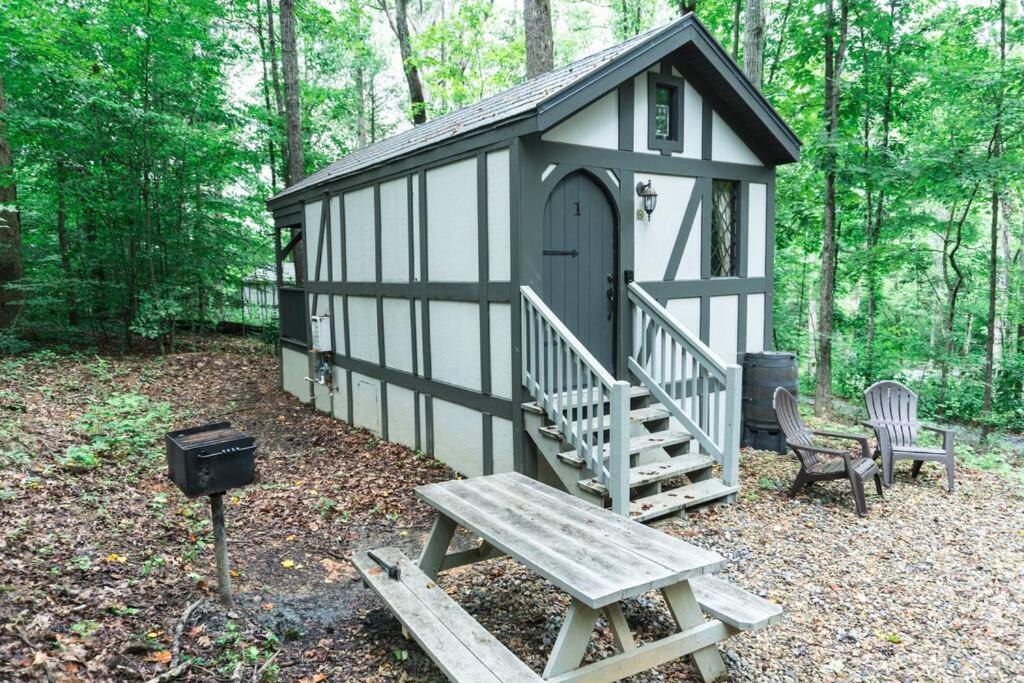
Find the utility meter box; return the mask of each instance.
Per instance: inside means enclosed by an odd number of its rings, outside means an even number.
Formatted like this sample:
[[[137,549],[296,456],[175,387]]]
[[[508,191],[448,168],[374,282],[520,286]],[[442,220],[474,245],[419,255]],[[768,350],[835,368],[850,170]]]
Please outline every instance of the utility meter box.
[[[315,351],[322,353],[332,352],[331,333],[331,324],[329,315],[311,316],[311,348]]]

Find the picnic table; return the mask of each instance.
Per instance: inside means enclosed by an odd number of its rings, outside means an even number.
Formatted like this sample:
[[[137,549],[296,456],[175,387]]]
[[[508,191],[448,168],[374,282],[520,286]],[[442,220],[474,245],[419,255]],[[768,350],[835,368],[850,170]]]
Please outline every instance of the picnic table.
[[[689,654],[703,680],[712,682],[727,673],[716,644],[741,631],[759,629],[780,619],[781,608],[711,574],[725,565],[721,556],[615,514],[514,472],[420,486],[415,493],[439,513],[417,563],[390,547],[354,556],[353,563],[368,585],[376,591],[416,641],[452,681],[614,681]],[[439,572],[505,555],[519,562],[571,596],[571,602],[541,678],[464,611],[434,582]],[[654,642],[637,644],[622,609],[623,600],[656,590],[660,591],[679,631]],[[608,622],[618,652],[608,658],[580,666],[596,622],[602,612]],[[481,544],[468,550],[448,551],[456,529],[460,526],[478,536]],[[380,563],[397,567],[391,578]]]

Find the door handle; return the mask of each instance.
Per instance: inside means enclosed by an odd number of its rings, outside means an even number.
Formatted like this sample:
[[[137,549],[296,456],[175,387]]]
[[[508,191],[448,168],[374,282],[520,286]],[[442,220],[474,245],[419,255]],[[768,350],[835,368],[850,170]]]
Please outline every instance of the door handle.
[[[614,286],[611,286],[607,289],[606,294],[609,304],[609,309],[607,315],[607,320],[612,320],[613,316],[613,312],[615,307],[615,290]]]

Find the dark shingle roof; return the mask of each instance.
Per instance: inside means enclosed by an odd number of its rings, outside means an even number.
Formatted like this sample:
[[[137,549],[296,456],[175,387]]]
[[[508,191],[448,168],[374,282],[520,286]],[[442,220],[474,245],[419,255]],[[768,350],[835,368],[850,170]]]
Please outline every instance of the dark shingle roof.
[[[268,201],[273,201],[330,180],[334,180],[462,134],[514,119],[532,112],[536,106],[553,95],[565,89],[676,23],[676,22],[648,31],[617,45],[610,47],[461,109],[431,120],[352,153],[280,192]]]
[[[788,163],[799,159],[800,141],[757,89],[751,84],[701,23],[690,13],[670,23],[598,52],[471,105],[419,125],[352,153],[270,198],[268,205],[318,186],[465,136],[480,133],[492,127],[543,114],[562,100],[570,101],[594,81],[598,82],[651,47],[655,47],[692,27],[685,40],[679,43],[680,54],[693,76],[702,79],[703,87],[716,94],[737,129],[745,129],[770,162]]]

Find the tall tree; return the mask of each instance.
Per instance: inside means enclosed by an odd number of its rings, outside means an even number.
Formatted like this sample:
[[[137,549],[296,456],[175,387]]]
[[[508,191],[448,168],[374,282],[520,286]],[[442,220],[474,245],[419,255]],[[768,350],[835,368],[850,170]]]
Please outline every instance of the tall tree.
[[[990,156],[995,162],[992,176],[989,248],[988,318],[985,363],[984,371],[983,412],[990,418],[993,406],[997,336],[998,261],[1002,183],[1002,173],[998,163],[1002,152],[1002,135],[1004,90],[1003,83],[1006,61],[1006,0],[998,0],[999,21],[998,30],[999,67],[995,103],[995,119],[994,130],[990,147]],[[991,429],[991,420],[985,420],[982,425],[981,440],[986,441]]]
[[[746,0],[744,26],[743,71],[752,84],[760,90],[763,77],[763,60],[765,20],[763,0]]]
[[[815,402],[814,411],[818,416],[830,414],[832,397],[832,341],[835,301],[836,265],[838,253],[836,220],[837,137],[839,122],[842,70],[847,45],[849,0],[840,0],[840,13],[837,23],[834,0],[826,0],[824,43],[825,68],[824,73],[824,107],[825,149],[824,153],[825,201],[823,225],[819,301]]]
[[[275,27],[275,14],[273,7],[272,0],[265,0],[267,23],[268,57],[270,68],[276,114],[276,122],[274,127],[275,137],[280,141],[281,139],[279,125],[285,119],[284,110],[284,99],[282,94],[278,60],[277,38]],[[282,152],[282,163],[285,187],[292,184],[290,179],[287,144],[281,146]]]
[[[285,109],[289,175],[289,183],[293,185],[305,177],[305,167],[302,134],[302,115],[301,111],[298,56],[295,17],[295,0],[280,0],[281,47],[283,72],[285,89]]]
[[[0,328],[9,327],[16,319],[20,310],[21,295],[10,286],[21,279],[24,273],[21,255],[21,238],[17,188],[13,174],[13,161],[7,123],[7,107],[4,88],[3,72],[0,72]]]
[[[524,17],[527,69],[527,78],[532,78],[553,69],[553,38],[550,0],[524,0]]]
[[[426,107],[423,87],[418,67],[414,59],[408,20],[408,0],[395,0],[395,18],[393,26],[399,45],[399,49],[402,60],[403,68],[408,87],[412,119],[413,123],[418,125],[427,121]],[[383,2],[386,9],[386,0]]]

